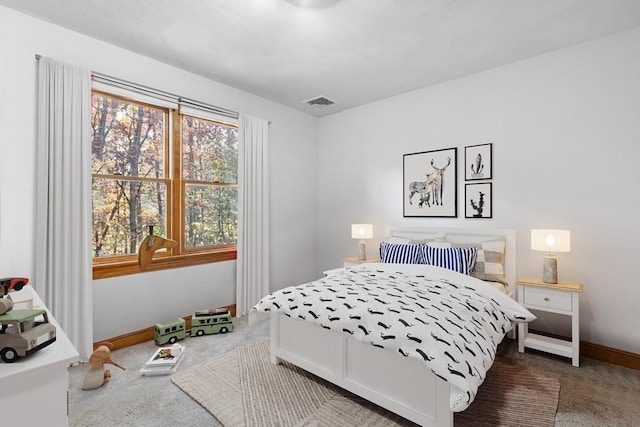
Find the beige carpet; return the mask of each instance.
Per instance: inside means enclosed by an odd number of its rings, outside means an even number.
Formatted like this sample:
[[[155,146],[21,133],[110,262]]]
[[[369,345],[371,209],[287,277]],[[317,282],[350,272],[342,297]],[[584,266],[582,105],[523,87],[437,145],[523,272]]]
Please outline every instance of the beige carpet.
[[[257,426],[354,426],[410,426],[415,425],[396,415],[355,396],[288,363],[275,366],[269,362],[269,340],[266,339],[230,352],[172,375],[172,381],[186,393],[211,413],[226,427]],[[473,403],[465,412],[455,414],[455,426],[553,426],[558,403],[559,385],[557,380],[544,377],[529,371],[523,366],[515,365],[498,358]]]

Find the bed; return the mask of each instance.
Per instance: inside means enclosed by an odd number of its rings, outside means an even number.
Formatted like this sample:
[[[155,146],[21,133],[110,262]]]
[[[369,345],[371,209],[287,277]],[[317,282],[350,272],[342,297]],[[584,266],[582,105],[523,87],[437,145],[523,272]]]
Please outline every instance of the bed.
[[[271,359],[274,364],[285,360],[418,424],[425,426],[453,426],[453,412],[465,409],[471,402],[493,361],[497,345],[517,321],[529,321],[536,318],[511,298],[515,282],[515,231],[498,229],[407,228],[386,226],[384,248],[421,249],[423,257],[427,257],[426,248],[476,248],[474,265],[468,275],[435,266],[392,263],[366,264],[332,271],[319,280],[287,288],[268,295],[251,311],[253,316],[270,317]],[[501,242],[502,258],[491,252],[497,242]]]

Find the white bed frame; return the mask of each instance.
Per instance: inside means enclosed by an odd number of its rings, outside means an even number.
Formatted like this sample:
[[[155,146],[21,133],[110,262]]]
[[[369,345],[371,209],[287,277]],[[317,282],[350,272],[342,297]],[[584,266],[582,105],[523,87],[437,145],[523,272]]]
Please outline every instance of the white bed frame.
[[[435,427],[453,427],[453,413],[449,407],[450,389],[448,383],[435,376],[417,359],[399,357],[395,353],[353,340],[344,335],[321,328],[310,323],[292,319],[273,313],[271,317],[271,360],[275,365],[285,360],[322,378],[422,426]],[[469,238],[468,242],[477,242],[499,236],[506,239],[505,264],[505,275],[510,285],[506,292],[513,294],[512,290],[515,286],[516,268],[515,250],[515,230],[497,229],[436,228],[398,227],[386,226],[385,237],[415,235],[416,239],[428,234],[442,233],[462,239]]]

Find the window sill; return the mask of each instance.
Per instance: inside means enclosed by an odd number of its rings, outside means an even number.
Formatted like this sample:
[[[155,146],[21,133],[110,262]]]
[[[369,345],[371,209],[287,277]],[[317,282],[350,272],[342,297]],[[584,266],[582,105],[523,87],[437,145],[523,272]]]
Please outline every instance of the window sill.
[[[170,256],[157,256],[148,266],[140,267],[138,264],[137,258],[133,259],[112,261],[104,260],[94,261],[93,266],[93,279],[100,279],[160,270],[184,267],[204,264],[223,261],[235,260],[238,256],[235,247],[232,249],[226,248],[213,252],[186,254]]]

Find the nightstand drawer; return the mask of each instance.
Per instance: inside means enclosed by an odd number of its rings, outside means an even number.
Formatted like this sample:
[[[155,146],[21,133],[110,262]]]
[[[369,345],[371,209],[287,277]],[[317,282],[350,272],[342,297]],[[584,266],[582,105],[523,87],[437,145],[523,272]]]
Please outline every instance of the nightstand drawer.
[[[565,292],[549,289],[528,286],[524,288],[524,302],[525,306],[535,306],[570,312],[572,311],[572,294],[569,292]]]

